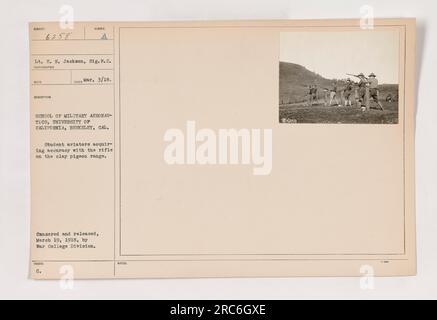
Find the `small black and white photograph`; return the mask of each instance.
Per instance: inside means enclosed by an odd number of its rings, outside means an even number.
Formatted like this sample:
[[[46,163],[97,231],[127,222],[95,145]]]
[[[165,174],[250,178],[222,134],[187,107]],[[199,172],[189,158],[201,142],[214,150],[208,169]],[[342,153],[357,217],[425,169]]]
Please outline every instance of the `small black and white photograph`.
[[[279,122],[287,124],[305,123],[362,124],[397,124],[399,116],[399,80],[400,58],[400,35],[398,30],[391,29],[379,30],[304,32],[281,32],[280,37],[279,87]]]

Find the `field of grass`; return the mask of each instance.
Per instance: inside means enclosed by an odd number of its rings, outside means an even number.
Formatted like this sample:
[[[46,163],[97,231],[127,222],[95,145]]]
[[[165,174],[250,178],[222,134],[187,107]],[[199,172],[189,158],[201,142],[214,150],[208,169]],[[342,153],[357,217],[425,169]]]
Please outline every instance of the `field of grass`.
[[[398,102],[392,102],[388,103],[384,101],[383,102],[384,111],[380,110],[372,109],[368,111],[363,111],[359,108],[355,106],[350,107],[340,106],[325,106],[321,104],[314,105],[310,107],[303,103],[284,105],[279,106],[279,121],[282,122],[284,118],[286,122],[295,123],[357,123],[388,124],[393,124],[398,123]]]

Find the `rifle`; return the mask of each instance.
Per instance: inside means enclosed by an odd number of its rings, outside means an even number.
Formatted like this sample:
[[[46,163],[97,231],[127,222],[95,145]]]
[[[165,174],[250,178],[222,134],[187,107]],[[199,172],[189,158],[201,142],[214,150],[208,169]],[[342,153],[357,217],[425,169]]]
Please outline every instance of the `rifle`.
[[[357,75],[346,73],[346,75],[352,76],[357,78],[361,78]],[[364,76],[363,76],[367,81],[368,78]]]

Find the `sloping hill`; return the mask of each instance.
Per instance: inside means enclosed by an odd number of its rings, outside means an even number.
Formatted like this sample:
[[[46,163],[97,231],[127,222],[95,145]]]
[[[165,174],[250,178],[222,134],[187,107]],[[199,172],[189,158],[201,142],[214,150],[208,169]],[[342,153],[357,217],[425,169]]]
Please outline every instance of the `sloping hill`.
[[[316,84],[319,88],[329,87],[333,84],[333,80],[327,79],[311,71],[300,65],[287,62],[280,62],[279,67],[279,94],[280,104],[301,102],[305,100],[308,92],[308,86]]]

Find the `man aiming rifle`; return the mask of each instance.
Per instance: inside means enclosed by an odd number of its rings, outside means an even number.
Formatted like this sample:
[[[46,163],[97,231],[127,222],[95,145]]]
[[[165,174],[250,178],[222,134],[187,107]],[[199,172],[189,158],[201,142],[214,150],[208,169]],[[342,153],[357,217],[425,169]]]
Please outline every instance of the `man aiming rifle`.
[[[382,105],[380,101],[379,100],[379,96],[378,81],[375,74],[373,73],[371,73],[368,80],[370,89],[370,96],[378,105],[381,110],[384,110]]]
[[[361,73],[357,75],[351,75],[358,78],[359,79],[358,86],[358,102],[357,100],[358,107],[362,108],[364,103],[367,110],[369,109],[369,100],[367,95],[366,97],[366,88],[368,84],[367,78],[365,77],[363,73]]]
[[[358,97],[359,107],[362,107],[363,102],[365,105],[367,110],[369,109],[370,99],[371,98],[379,105],[380,110],[384,110],[379,100],[378,80],[376,79],[376,75],[373,73],[370,74],[368,78],[363,75],[365,74],[361,73],[357,75],[351,74],[346,74],[348,75],[356,77],[359,79],[358,88]]]

